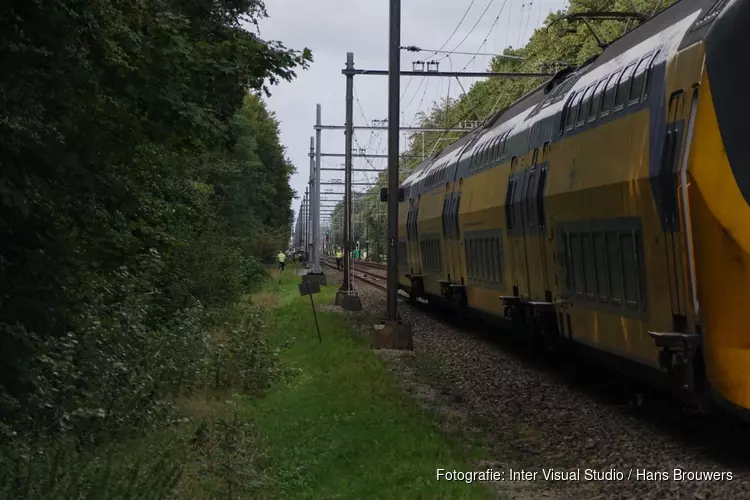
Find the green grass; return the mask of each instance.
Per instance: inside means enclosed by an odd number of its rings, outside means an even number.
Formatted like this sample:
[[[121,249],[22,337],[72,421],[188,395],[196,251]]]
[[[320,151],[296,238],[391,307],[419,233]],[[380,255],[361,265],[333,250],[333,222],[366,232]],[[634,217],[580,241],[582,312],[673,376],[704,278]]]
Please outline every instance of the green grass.
[[[481,452],[461,445],[437,428],[434,416],[420,409],[399,387],[384,363],[369,349],[367,340],[351,326],[344,315],[333,312],[317,312],[324,343],[318,341],[308,297],[298,297],[296,269],[292,267],[270,283],[268,289],[279,296],[277,307],[269,310],[269,342],[281,350],[280,359],[288,374],[263,398],[247,404],[244,410],[252,420],[268,452],[265,465],[272,480],[271,498],[295,499],[430,498],[470,499],[491,497],[489,490],[483,485],[457,482],[435,481],[436,468],[467,471],[480,469],[470,464],[481,458]],[[338,284],[325,287],[314,298],[317,304],[332,304]]]

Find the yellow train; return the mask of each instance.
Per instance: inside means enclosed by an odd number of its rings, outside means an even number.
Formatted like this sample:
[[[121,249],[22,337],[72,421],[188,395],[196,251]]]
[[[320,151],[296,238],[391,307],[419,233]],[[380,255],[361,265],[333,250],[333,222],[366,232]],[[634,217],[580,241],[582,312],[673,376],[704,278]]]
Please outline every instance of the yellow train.
[[[750,408],[750,149],[742,140],[750,111],[744,55],[749,47],[744,29],[750,25],[750,0],[682,0],[608,46],[598,57],[576,70],[564,71],[416,169],[402,184],[405,196],[399,211],[399,285],[413,297],[424,297],[467,314],[503,321],[552,348],[563,344],[584,347],[632,371],[675,384],[684,395],[695,402],[717,401],[740,413]]]

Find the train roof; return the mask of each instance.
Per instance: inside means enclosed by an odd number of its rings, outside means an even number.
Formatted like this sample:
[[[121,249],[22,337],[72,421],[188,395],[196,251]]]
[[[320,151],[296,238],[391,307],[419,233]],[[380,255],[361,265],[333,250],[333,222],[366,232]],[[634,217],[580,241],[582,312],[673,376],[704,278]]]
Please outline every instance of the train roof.
[[[542,119],[561,113],[565,104],[570,97],[610,74],[643,57],[653,54],[654,64],[663,64],[675,50],[698,41],[704,37],[712,21],[730,0],[680,0],[653,17],[612,42],[599,54],[593,57],[576,69],[565,69],[494,115],[481,125],[419,165],[403,183],[404,187],[412,187],[411,191],[419,192],[430,187],[423,182],[440,169],[454,168],[485,148],[500,141],[513,141],[514,137],[522,135],[517,142],[528,141],[531,127]]]

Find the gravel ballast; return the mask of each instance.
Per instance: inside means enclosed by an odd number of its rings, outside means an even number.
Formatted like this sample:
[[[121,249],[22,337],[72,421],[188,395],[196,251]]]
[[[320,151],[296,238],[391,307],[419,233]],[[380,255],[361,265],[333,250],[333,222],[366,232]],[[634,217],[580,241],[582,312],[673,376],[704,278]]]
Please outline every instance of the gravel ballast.
[[[728,429],[725,420],[692,419],[685,424],[679,411],[668,412],[662,417],[646,410],[613,403],[591,391],[591,382],[573,383],[557,370],[530,361],[516,350],[494,340],[487,332],[468,331],[400,301],[399,311],[404,322],[412,325],[415,353],[382,353],[405,389],[415,394],[422,404],[437,412],[442,422],[465,439],[475,440],[488,450],[489,461],[477,465],[477,471],[490,468],[504,473],[505,480],[492,485],[501,496],[513,498],[537,498],[750,499],[749,455],[738,441],[746,442],[745,426]],[[362,300],[363,312],[353,313],[352,318],[361,322],[382,317],[385,307],[385,293],[355,279],[354,285]],[[546,480],[543,472],[551,469],[560,472],[579,471],[579,477],[560,474],[570,480]],[[691,473],[715,473],[709,479],[695,480],[675,477],[675,470]],[[510,469],[532,474],[532,481],[509,481]],[[327,269],[333,283],[341,280],[341,273]],[[587,470],[600,476],[586,480]]]

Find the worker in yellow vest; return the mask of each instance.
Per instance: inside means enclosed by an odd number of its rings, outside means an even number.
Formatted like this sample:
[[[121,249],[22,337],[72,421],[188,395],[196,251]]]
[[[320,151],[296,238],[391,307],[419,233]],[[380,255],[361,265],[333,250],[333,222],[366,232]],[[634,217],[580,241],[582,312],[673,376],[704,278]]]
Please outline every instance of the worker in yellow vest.
[[[343,257],[343,252],[339,249],[336,253],[336,259],[337,269],[340,270],[341,270],[341,266]]]
[[[277,256],[279,268],[280,271],[283,271],[285,266],[286,254],[282,251],[280,251],[280,252]]]

